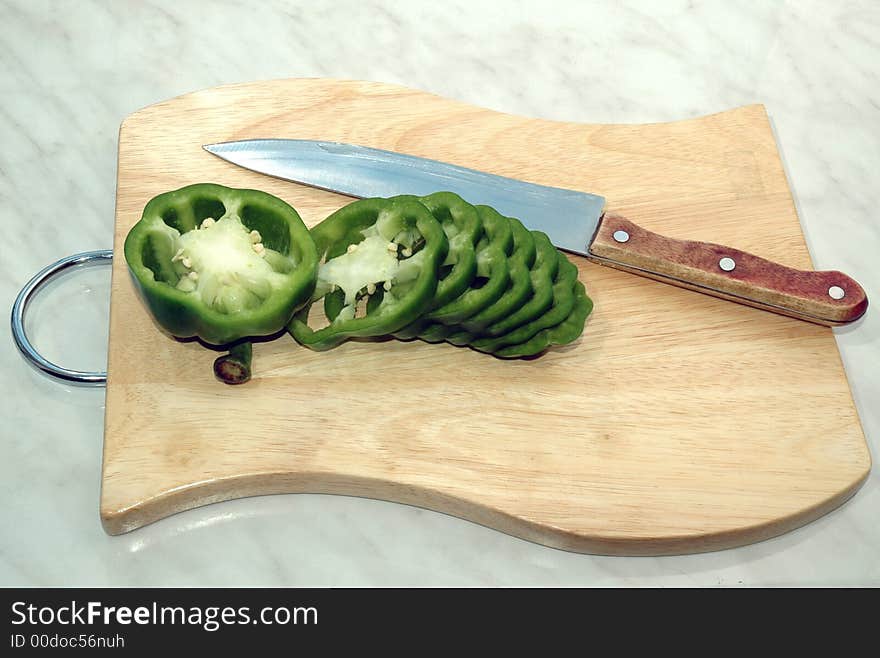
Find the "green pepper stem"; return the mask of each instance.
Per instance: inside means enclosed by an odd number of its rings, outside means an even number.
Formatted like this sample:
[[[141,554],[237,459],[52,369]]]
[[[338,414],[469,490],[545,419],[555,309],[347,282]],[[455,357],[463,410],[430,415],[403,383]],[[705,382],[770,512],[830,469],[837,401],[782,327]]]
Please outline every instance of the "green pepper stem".
[[[252,344],[250,340],[233,345],[230,349],[228,354],[218,357],[214,362],[213,367],[215,376],[225,383],[233,385],[247,382],[251,377],[252,353]]]

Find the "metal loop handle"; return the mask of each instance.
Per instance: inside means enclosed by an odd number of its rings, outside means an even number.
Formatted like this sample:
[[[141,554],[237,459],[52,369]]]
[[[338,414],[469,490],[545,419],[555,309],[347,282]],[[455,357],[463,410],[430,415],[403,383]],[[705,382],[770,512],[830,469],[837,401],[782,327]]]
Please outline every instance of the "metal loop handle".
[[[30,301],[40,288],[58,275],[71,268],[86,265],[108,263],[112,262],[112,250],[99,250],[75,254],[59,260],[38,272],[20,291],[13,305],[11,317],[11,325],[13,338],[17,347],[25,359],[47,375],[69,383],[91,386],[102,386],[106,384],[107,373],[70,370],[52,363],[39,354],[27,337],[24,328],[24,315]]]

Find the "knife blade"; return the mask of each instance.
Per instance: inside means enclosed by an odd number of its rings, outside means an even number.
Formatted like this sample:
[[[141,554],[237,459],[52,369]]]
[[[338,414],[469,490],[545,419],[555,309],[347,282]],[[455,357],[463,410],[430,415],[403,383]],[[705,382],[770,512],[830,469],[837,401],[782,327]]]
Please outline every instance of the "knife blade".
[[[544,231],[557,247],[601,264],[713,296],[827,326],[847,324],[861,318],[868,306],[867,294],[855,280],[838,271],[800,271],[730,247],[710,243],[671,239],[650,231],[617,214],[605,211],[605,198],[585,192],[537,184],[417,156],[357,145],[325,141],[289,139],[251,139],[203,145],[205,150],[233,164],[263,174],[359,198],[395,196],[401,194],[425,195],[442,190],[454,192],[470,203],[490,205],[502,214],[520,219],[528,229]]]

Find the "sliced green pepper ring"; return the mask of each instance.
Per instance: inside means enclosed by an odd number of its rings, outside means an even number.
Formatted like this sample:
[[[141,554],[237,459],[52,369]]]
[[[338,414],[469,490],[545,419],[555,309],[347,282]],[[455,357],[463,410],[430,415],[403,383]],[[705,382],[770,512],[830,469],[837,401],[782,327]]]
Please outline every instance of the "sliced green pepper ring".
[[[558,252],[545,233],[538,231],[532,231],[536,243],[537,255],[530,273],[533,296],[517,310],[486,328],[483,333],[493,336],[498,336],[507,333],[515,328],[536,318],[550,307],[553,301],[553,282],[558,270],[559,265]]]
[[[434,216],[441,224],[449,242],[449,250],[446,258],[442,265],[436,292],[430,308],[437,308],[456,298],[466,291],[477,272],[477,260],[476,245],[483,234],[483,224],[476,208],[452,192],[438,192],[418,199]]]
[[[475,287],[474,282],[458,297],[427,314],[426,319],[446,324],[456,324],[476,314],[500,298],[507,288],[510,280],[508,258],[513,249],[513,236],[511,226],[507,219],[496,212],[488,212],[477,207],[484,232],[476,247],[477,271],[476,281],[480,287]]]
[[[496,337],[487,337],[479,338],[470,342],[471,347],[483,352],[494,352],[508,345],[516,345],[527,342],[540,331],[554,327],[566,320],[572,311],[575,303],[575,289],[577,281],[578,269],[564,254],[557,252],[559,261],[558,272],[553,285],[553,302],[550,308],[535,319],[522,325],[503,335]]]
[[[438,286],[429,310],[442,306],[465,292],[476,274],[477,266],[475,245],[483,234],[483,226],[476,209],[453,192],[439,192],[417,199],[427,208],[441,224],[449,242],[449,252],[440,270]],[[396,338],[404,340],[414,338],[427,326],[428,321],[421,318],[393,334]]]
[[[534,336],[524,343],[508,346],[494,352],[495,356],[503,358],[516,358],[536,355],[554,345],[561,345],[570,343],[577,339],[583,332],[586,320],[593,308],[593,303],[586,293],[583,282],[577,281],[574,290],[574,306],[568,317],[561,323],[553,327],[541,330]]]
[[[175,337],[197,337],[210,344],[224,345],[246,337],[271,335],[284,328],[296,310],[308,301],[314,289],[318,263],[314,240],[295,209],[280,199],[261,191],[234,189],[214,184],[196,184],[156,196],[145,205],[141,219],[126,236],[123,253],[137,291],[159,326]]]
[[[440,343],[447,339],[448,336],[456,330],[456,326],[445,325],[437,323],[428,325],[423,332],[419,335],[419,339],[425,342],[432,343]]]
[[[475,337],[473,333],[460,329],[456,331],[448,331],[444,339],[447,343],[458,346],[465,346],[470,344]]]
[[[329,349],[352,337],[370,337],[391,334],[416,320],[429,306],[437,289],[437,274],[448,253],[448,240],[442,226],[425,206],[412,196],[401,196],[388,199],[366,199],[354,202],[338,210],[311,230],[321,262],[317,275],[318,281],[311,301],[296,314],[287,328],[298,342],[314,350]],[[314,330],[309,324],[309,314],[315,301],[322,300],[328,325]]]
[[[532,285],[530,275],[530,270],[536,260],[536,248],[535,241],[530,231],[524,227],[520,221],[514,218],[507,218],[510,224],[514,241],[514,249],[508,259],[510,270],[510,284],[502,296],[495,302],[461,323],[462,328],[470,332],[479,333],[491,324],[509,315],[523,305],[532,296]],[[484,213],[497,213],[494,209],[484,206],[479,209]]]

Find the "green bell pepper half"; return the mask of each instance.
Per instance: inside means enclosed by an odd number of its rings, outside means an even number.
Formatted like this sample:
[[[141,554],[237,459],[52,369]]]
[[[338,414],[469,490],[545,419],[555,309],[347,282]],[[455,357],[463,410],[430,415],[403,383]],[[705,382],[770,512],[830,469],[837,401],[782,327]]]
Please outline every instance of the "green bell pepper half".
[[[159,326],[174,337],[197,337],[209,344],[224,345],[247,337],[271,335],[284,328],[296,311],[309,300],[315,285],[318,261],[314,240],[296,210],[282,200],[261,191],[231,188],[204,182],[161,194],[146,203],[141,218],[127,234],[124,245],[124,256],[138,294]]]

